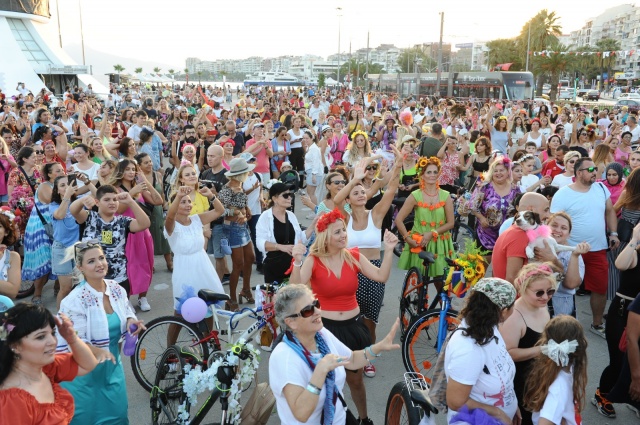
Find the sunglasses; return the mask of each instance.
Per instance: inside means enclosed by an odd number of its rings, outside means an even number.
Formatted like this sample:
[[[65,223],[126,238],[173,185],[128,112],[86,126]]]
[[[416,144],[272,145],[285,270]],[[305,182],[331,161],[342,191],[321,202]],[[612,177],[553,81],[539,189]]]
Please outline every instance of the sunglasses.
[[[589,172],[590,173],[592,173],[597,170],[597,168],[593,166],[592,167],[582,168],[577,171],[585,171],[585,170]]]
[[[368,166],[366,167],[366,171],[377,170],[378,170],[378,166],[376,165],[371,165],[373,166]]]
[[[334,180],[330,182],[330,183],[338,185],[346,185],[347,183],[347,181],[345,180]]]
[[[74,245],[74,249],[76,256],[79,251],[81,252],[88,249],[96,247],[101,247],[100,240],[96,239],[91,239],[81,242],[80,242]]]
[[[286,193],[282,193],[281,195],[284,199],[288,199],[293,196],[293,194],[289,192],[284,192]]]
[[[37,154],[41,155],[44,154],[44,150],[35,150],[34,152]]]
[[[550,299],[555,293],[557,291],[554,289],[550,289],[546,291],[542,290],[535,291],[534,293],[537,298],[541,298],[544,296],[545,292]],[[532,288],[531,291],[533,291]],[[529,289],[531,288],[526,288]]]
[[[299,313],[289,315],[284,318],[294,318],[299,317],[306,318],[311,317],[314,313],[316,308],[320,309],[321,307],[320,303],[318,299],[315,299],[312,303],[302,308]]]

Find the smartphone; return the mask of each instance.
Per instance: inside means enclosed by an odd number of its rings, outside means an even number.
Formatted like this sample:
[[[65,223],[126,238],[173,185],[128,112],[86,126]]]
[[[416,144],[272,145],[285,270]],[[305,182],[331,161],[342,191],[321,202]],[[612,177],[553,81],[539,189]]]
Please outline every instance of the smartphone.
[[[68,185],[72,186],[73,185],[77,185],[76,178],[77,180],[77,176],[74,174],[70,174],[66,177],[68,177]]]
[[[546,174],[545,172],[545,177],[550,177],[552,172],[551,170],[547,170]]]
[[[139,175],[136,175],[135,178],[136,183],[139,184],[143,183],[144,181],[143,177]]]

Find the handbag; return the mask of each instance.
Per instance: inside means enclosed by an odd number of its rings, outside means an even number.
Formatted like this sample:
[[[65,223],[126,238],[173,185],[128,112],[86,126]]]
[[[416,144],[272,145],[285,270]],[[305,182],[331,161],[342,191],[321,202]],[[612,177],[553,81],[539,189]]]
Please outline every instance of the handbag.
[[[263,382],[258,384],[257,384],[249,399],[241,410],[240,419],[241,423],[245,425],[266,425],[273,411],[276,400],[268,383]]]
[[[621,243],[627,243],[631,240],[633,232],[634,227],[638,224],[638,219],[633,223],[622,218],[618,222],[616,232],[618,233],[618,237]]]
[[[340,392],[336,389],[337,395],[346,411],[346,420],[345,424],[348,425],[360,425],[360,422],[351,411],[347,406],[347,405]]]
[[[54,234],[53,227],[53,223],[47,221],[40,211],[37,205],[36,196],[36,190],[30,181],[28,176],[22,167],[18,167],[23,174],[33,193],[34,197],[34,206],[43,226],[45,232],[49,238],[53,240]]]

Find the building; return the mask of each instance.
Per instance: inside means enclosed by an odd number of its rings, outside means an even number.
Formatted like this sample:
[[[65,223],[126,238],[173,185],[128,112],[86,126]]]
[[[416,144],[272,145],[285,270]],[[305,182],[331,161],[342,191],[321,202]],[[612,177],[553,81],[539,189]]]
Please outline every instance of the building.
[[[400,56],[401,50],[392,44],[382,44],[375,48],[364,48],[356,50],[353,56],[355,58],[361,62],[366,63],[367,59],[367,50],[369,53],[369,63],[381,65],[386,72],[395,72],[399,70],[398,63],[398,57]]]

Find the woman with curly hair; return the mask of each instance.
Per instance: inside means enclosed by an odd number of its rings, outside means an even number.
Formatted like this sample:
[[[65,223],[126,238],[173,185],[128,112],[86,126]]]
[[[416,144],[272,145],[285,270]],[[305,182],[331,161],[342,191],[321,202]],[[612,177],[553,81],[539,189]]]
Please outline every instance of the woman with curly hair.
[[[445,349],[444,367],[447,380],[446,398],[448,407],[448,422],[465,404],[469,410],[479,408],[504,424],[518,423],[519,414],[517,400],[513,385],[513,380],[515,373],[515,365],[508,352],[503,338],[497,326],[511,316],[516,296],[516,290],[511,283],[502,279],[492,277],[480,279],[476,285],[472,287],[465,306],[460,313],[461,324],[452,335]]]
[[[361,131],[357,131],[352,134],[351,140],[352,140],[342,158],[343,163],[349,168],[353,168],[359,161],[366,157],[370,157],[372,153],[367,133]]]
[[[533,412],[532,422],[539,425],[564,424],[579,424],[579,412],[584,408],[587,379],[587,343],[582,326],[575,318],[565,315],[553,318],[545,327],[537,347],[541,352],[535,359],[532,365],[532,371],[526,385],[524,398],[526,407]]]
[[[523,396],[525,384],[529,378],[533,361],[540,353],[540,348],[537,343],[545,326],[550,319],[550,315],[547,305],[557,288],[557,283],[554,271],[548,263],[533,263],[524,266],[516,278],[514,284],[520,296],[514,305],[514,312],[499,328],[507,349],[515,364],[516,371],[513,383],[522,416],[522,425],[532,425],[531,412],[525,409]]]
[[[446,263],[445,258],[451,258],[453,254],[453,245],[450,232],[454,224],[453,202],[449,192],[439,188],[438,181],[441,170],[441,162],[435,157],[426,158],[422,157],[418,162],[418,174],[420,178],[420,188],[412,192],[397,215],[395,221],[399,234],[403,236],[405,243],[404,248],[398,263],[398,268],[407,270],[414,266],[430,277],[437,277],[443,275]],[[436,254],[436,262],[430,265],[428,270],[424,270],[423,261],[418,257],[418,253],[423,250]],[[414,223],[412,228],[409,232],[404,225],[404,220],[415,209]]]

